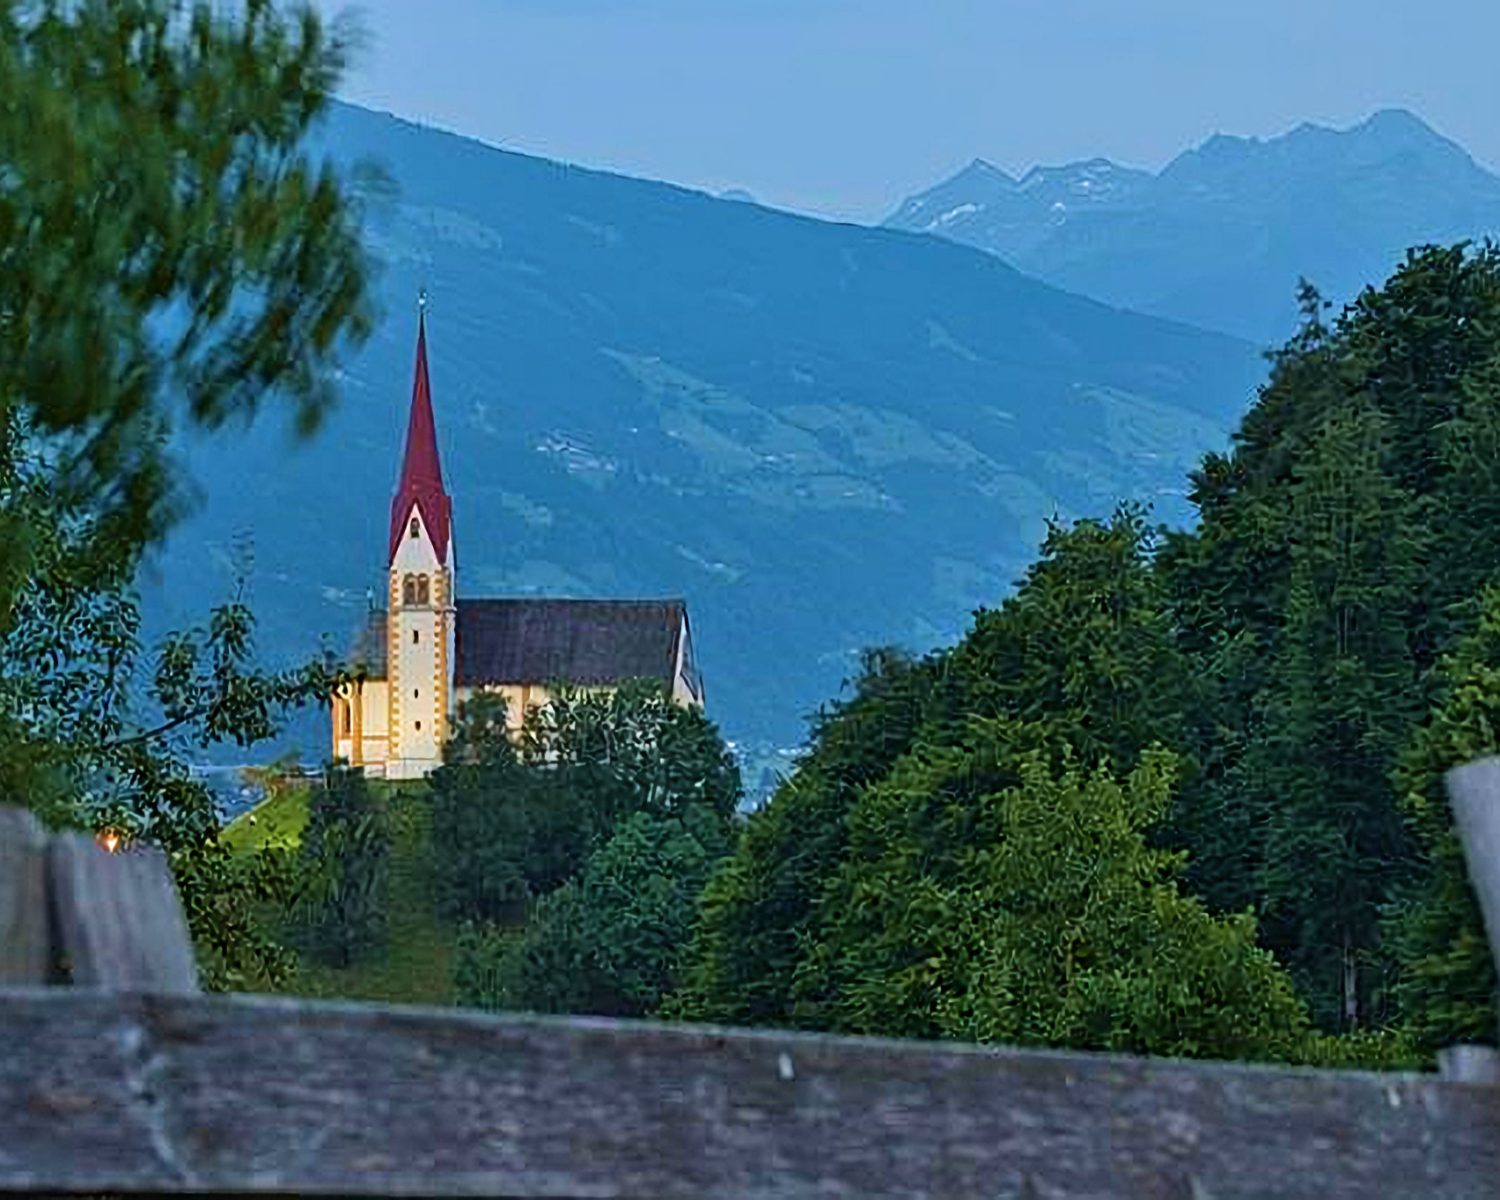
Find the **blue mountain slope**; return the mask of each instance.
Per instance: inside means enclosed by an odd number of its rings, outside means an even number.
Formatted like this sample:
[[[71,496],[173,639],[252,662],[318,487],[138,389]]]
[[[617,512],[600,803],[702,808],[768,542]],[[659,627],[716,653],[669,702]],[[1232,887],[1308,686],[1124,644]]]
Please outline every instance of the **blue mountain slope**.
[[[837,692],[860,646],[896,642],[922,648],[961,633],[974,606],[998,602],[1033,555],[1046,514],[1105,513],[1120,494],[1161,501],[1177,516],[1184,471],[1223,434],[1248,399],[1260,366],[1246,343],[1122,311],[1049,288],[972,249],[901,232],[827,223],[507,152],[355,108],[339,107],[325,136],[341,161],[379,160],[400,191],[368,215],[368,240],[385,266],[379,284],[387,319],[341,380],[342,402],[315,441],[294,447],[277,421],[193,445],[188,466],[203,489],[203,506],[170,540],[152,596],[154,622],[188,619],[225,592],[236,538],[254,541],[253,597],[273,658],[307,652],[324,632],[343,643],[382,576],[387,515],[410,387],[417,290],[429,289],[432,376],[442,453],[453,493],[461,594],[682,595],[689,601],[713,715],[739,740],[795,743],[810,709]],[[321,752],[315,725],[303,748]]]

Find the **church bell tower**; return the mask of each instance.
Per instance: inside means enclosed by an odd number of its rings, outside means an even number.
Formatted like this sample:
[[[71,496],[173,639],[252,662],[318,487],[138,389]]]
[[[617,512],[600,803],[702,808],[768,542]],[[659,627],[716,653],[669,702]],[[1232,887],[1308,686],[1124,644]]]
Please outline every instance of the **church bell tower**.
[[[387,778],[419,779],[439,764],[454,707],[455,560],[451,499],[444,487],[438,451],[429,379],[425,327],[426,295],[420,301],[414,384],[403,461],[391,509],[389,549],[389,618],[387,622],[389,689]]]

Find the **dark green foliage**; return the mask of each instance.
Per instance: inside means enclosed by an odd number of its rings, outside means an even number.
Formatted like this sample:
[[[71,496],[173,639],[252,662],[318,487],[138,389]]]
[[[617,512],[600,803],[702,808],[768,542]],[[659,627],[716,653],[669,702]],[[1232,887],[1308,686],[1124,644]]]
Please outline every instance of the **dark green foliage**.
[[[430,777],[434,882],[439,913],[450,919],[497,920],[521,910],[531,893],[527,870],[532,841],[528,819],[526,781],[506,730],[505,704],[500,697],[481,693],[462,706],[452,739],[445,748],[443,766]]]
[[[1386,777],[1405,733],[1419,712],[1417,680],[1408,638],[1421,544],[1409,501],[1387,473],[1391,442],[1384,419],[1357,401],[1329,416],[1293,470],[1289,510],[1297,537],[1289,549],[1290,584],[1274,677],[1258,698],[1263,712],[1257,741],[1246,756],[1243,801],[1264,818],[1259,887],[1266,940],[1290,966],[1324,1027],[1353,1028],[1368,1022],[1386,969],[1379,948],[1379,909],[1411,870],[1411,850]]]
[[[389,922],[389,880],[390,830],[384,806],[373,796],[362,770],[332,767],[310,795],[308,821],[297,852],[293,922],[298,947],[313,960],[333,967],[345,967],[384,946]]]
[[[504,736],[504,707],[483,696],[467,707],[444,766],[434,777],[434,831],[443,831],[437,854],[452,844],[458,865],[437,860],[449,910],[477,920],[464,928],[454,969],[456,990],[462,1002],[491,1007],[630,1016],[651,1013],[680,982],[680,963],[705,879],[730,846],[730,821],[741,796],[738,769],[714,727],[698,710],[674,705],[660,683],[630,683],[611,693],[585,694],[560,686],[551,705],[527,715],[519,759]],[[528,914],[523,934],[489,922],[513,919]],[[458,846],[462,830],[479,844]]]
[[[1345,1028],[1391,1021],[1392,959],[1381,938],[1383,906],[1412,887],[1414,856],[1390,778],[1398,752],[1423,714],[1431,667],[1464,627],[1465,604],[1496,564],[1494,542],[1497,344],[1500,321],[1500,253],[1490,246],[1414,250],[1382,289],[1367,291],[1329,325],[1315,291],[1303,289],[1304,328],[1273,359],[1271,377],[1239,431],[1231,456],[1210,456],[1193,482],[1202,522],[1196,533],[1171,538],[1160,568],[1182,645],[1206,686],[1188,745],[1201,773],[1189,781],[1168,826],[1171,839],[1192,851],[1189,881],[1219,911],[1257,906],[1266,943],[1293,967],[1323,1028]]]
[[[1494,1043],[1496,1034],[1496,972],[1453,825],[1442,777],[1449,769],[1500,752],[1500,588],[1487,587],[1470,611],[1474,628],[1440,664],[1438,698],[1429,719],[1415,733],[1395,772],[1395,785],[1413,837],[1423,854],[1422,870],[1417,880],[1399,892],[1389,914],[1388,932],[1401,970],[1396,992],[1407,1028],[1422,1048],[1430,1052],[1460,1042]]]
[[[589,692],[556,684],[551,702],[528,717],[523,730],[523,756],[530,767],[546,766],[545,777],[555,792],[582,791],[590,796],[590,806],[602,828],[609,829],[637,810],[659,816],[679,815],[700,806],[728,820],[743,797],[738,768],[715,726],[700,710],[673,703],[666,686],[654,680],[627,681],[611,692]]]
[[[626,819],[590,858],[581,876],[546,895],[536,906],[523,934],[469,930],[460,945],[455,971],[460,1002],[484,1007],[619,1016],[649,1016],[679,983],[681,959],[705,880],[727,848],[727,829],[711,812],[699,808],[684,818],[636,814]]]
[[[1187,683],[1186,666],[1176,649],[1151,563],[1156,539],[1139,507],[1120,507],[1108,523],[1085,519],[1070,527],[1050,523],[1039,560],[1028,572],[1016,593],[997,609],[978,612],[973,629],[954,652],[953,670],[962,685],[965,712],[1042,722],[1073,745],[1084,762],[1103,760],[1127,770],[1147,745],[1180,743]]]
[[[504,702],[493,696],[477,695],[464,708],[442,767],[430,777],[434,812],[433,835],[439,905],[445,916],[482,921],[515,920],[528,904],[576,876],[590,853],[609,837],[619,822],[637,812],[678,818],[703,809],[723,823],[734,811],[741,796],[738,770],[714,726],[697,710],[672,704],[659,684],[630,683],[611,693],[590,695],[559,688],[553,704],[529,716],[519,757],[505,732]]]
[[[1109,521],[1050,527],[1040,561],[1000,609],[978,613],[973,631],[951,652],[914,665],[890,653],[872,659],[852,701],[828,714],[814,730],[813,750],[798,771],[750,821],[737,852],[708,888],[682,1008],[692,1016],[723,1021],[822,1023],[814,1007],[792,999],[792,980],[806,954],[817,899],[848,853],[846,817],[864,787],[881,779],[913,747],[947,745],[966,736],[969,716],[978,712],[1036,724],[1056,740],[1072,742],[1089,762],[1098,756],[1127,768],[1147,744],[1178,738],[1187,673],[1175,649],[1151,569],[1152,533],[1138,509],[1124,507]]]
[[[1475,597],[1500,563],[1500,353],[1465,374],[1458,383],[1460,393],[1450,416],[1436,432],[1437,480],[1423,512],[1435,527],[1433,562],[1425,582],[1431,634],[1428,640],[1436,647],[1448,647],[1472,629]],[[1500,325],[1500,312],[1492,318]]]
[[[913,754],[861,797],[850,817],[853,851],[825,894],[815,948],[799,974],[798,989],[819,1025],[847,1031],[1207,1057],[1296,1058],[1306,1034],[1306,1016],[1285,975],[1256,943],[1252,918],[1214,918],[1177,888],[1179,856],[1149,848],[1143,833],[1166,812],[1175,765],[1170,754],[1151,752],[1121,785],[1106,767],[1084,769],[1043,731],[991,718],[974,722],[960,745]]]
[[[520,958],[515,949],[525,933],[522,929],[480,922],[464,922],[459,928],[453,956],[453,988],[456,1001],[461,1005],[503,1010],[502,997],[513,993]]]
[[[978,612],[972,633],[940,658],[942,687],[893,717],[894,758],[871,745],[831,787],[819,747],[748,826],[737,850],[707,888],[680,1010],[693,1016],[935,1036],[973,1036],[1392,1065],[1443,1042],[1491,1031],[1494,979],[1441,795],[1441,771],[1491,748],[1486,633],[1476,634],[1433,680],[1433,665],[1476,620],[1472,594],[1500,563],[1500,252],[1488,247],[1414,251],[1383,290],[1368,292],[1330,323],[1316,290],[1302,288],[1303,328],[1273,359],[1270,377],[1227,454],[1210,454],[1191,481],[1201,525],[1158,542],[1137,511],[1050,530],[1040,560],[999,609]],[[1282,976],[1252,948],[1257,916],[1261,942],[1292,970],[1321,1028],[1361,1031],[1345,1040],[1299,1033],[1303,1018]],[[1119,840],[1075,816],[1081,806],[1101,817],[1145,793]],[[1167,760],[1139,757],[1156,744],[1174,752],[1175,793],[1139,782]],[[1091,947],[1076,975],[1046,956],[1082,939]],[[1114,926],[1090,906],[1104,896],[1129,916]],[[1220,1022],[1208,999],[1238,996],[1235,1019]],[[1447,698],[1414,744],[1435,685]],[[1207,912],[1177,890],[1180,882],[1207,901]]]
[[[937,706],[948,672],[942,655],[916,662],[893,650],[867,652],[850,698],[828,706],[813,720],[810,750],[791,778],[783,782],[770,802],[750,817],[734,853],[708,885],[689,960],[686,988],[676,1003],[683,1014],[694,1018],[741,1024],[794,1023],[790,988],[817,896],[847,850],[846,814],[861,786],[879,778],[911,747],[922,722]]]
[[[5,446],[7,467],[0,476],[0,509],[30,527],[32,574],[18,583],[0,645],[0,785],[54,824],[122,830],[126,836],[158,843],[168,852],[207,983],[216,987],[284,979],[291,960],[254,918],[262,901],[285,896],[286,877],[270,856],[233,858],[218,838],[219,819],[211,791],[187,769],[188,754],[219,740],[250,746],[274,732],[276,719],[287,708],[327,695],[337,680],[319,665],[270,674],[254,668],[254,620],[238,598],[215,610],[207,628],[172,635],[153,656],[140,645],[138,609],[126,564],[94,552],[100,524],[58,496],[46,461],[16,432]]]

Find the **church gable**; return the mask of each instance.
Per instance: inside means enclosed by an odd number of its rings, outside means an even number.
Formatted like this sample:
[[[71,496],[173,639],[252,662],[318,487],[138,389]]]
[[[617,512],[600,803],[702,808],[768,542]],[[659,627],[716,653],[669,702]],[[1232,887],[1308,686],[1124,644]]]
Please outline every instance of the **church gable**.
[[[612,685],[628,679],[646,678],[672,682],[676,675],[685,607],[679,600],[459,599],[457,606],[456,669],[458,687],[479,687],[508,683],[542,683],[560,681],[582,686]]]

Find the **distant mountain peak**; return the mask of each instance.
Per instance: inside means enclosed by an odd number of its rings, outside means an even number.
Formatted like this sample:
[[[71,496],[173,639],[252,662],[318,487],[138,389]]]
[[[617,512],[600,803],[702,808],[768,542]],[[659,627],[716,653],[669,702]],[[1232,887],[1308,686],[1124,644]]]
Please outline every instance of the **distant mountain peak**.
[[[1413,135],[1447,141],[1434,128],[1408,109],[1396,107],[1378,109],[1349,131],[1386,134]]]
[[[1179,155],[1179,159],[1194,156],[1210,158],[1225,158],[1234,156],[1253,150],[1266,144],[1263,140],[1257,137],[1234,135],[1216,131],[1197,145]],[[1305,130],[1309,131],[1318,128],[1305,123],[1283,137],[1290,137],[1298,134]]]
[[[1017,181],[1004,170],[981,158],[975,158],[967,166],[934,187],[907,199],[898,214],[900,220],[909,226],[927,232],[933,232],[984,210],[989,204],[1015,192],[1018,186]]]
[[[954,176],[949,182],[968,179],[1013,184],[1017,181],[1012,176],[1001,168],[982,158],[976,157],[965,167]]]

